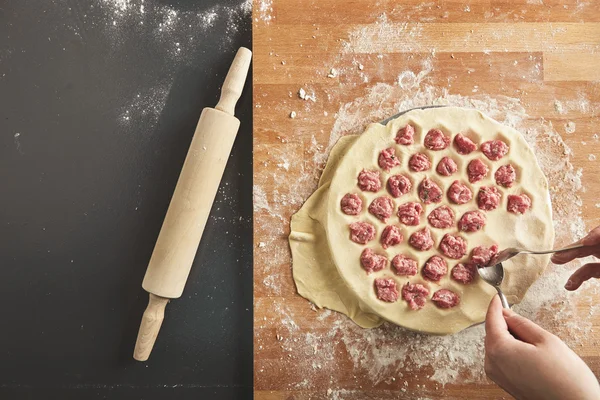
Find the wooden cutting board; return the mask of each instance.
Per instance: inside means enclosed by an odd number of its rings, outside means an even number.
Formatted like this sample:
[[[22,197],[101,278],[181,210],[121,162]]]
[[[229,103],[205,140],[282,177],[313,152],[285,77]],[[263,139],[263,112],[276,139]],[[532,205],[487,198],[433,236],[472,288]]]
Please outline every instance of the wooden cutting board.
[[[481,363],[476,358],[481,340],[447,337],[438,342],[388,326],[369,331],[360,330],[343,316],[316,308],[296,294],[291,274],[291,258],[287,242],[289,220],[315,188],[329,148],[341,134],[360,133],[366,124],[386,118],[403,108],[438,101],[478,108],[503,122],[513,124],[531,140],[550,177],[559,245],[600,223],[600,183],[598,179],[600,150],[600,10],[599,2],[511,1],[351,1],[259,0],[254,2],[253,21],[254,65],[254,237],[255,393],[257,399],[286,399],[509,398],[503,391],[481,376]],[[575,296],[563,297],[558,281],[552,281],[547,293],[538,288],[530,292],[530,297],[558,296],[551,310],[534,309],[536,321],[560,335],[600,374],[600,315],[591,307],[598,286],[590,284]],[[552,265],[549,275],[565,271]],[[297,95],[301,87],[306,93],[304,100]]]

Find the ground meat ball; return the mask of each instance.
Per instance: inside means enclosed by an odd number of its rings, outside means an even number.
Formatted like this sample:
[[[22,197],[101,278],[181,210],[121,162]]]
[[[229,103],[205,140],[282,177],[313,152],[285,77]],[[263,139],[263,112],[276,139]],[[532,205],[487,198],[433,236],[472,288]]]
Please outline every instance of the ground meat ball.
[[[465,284],[471,283],[475,278],[477,274],[476,268],[476,264],[470,263],[459,263],[452,269],[451,273],[451,277],[458,282]]]
[[[380,175],[379,171],[369,170],[363,169],[358,176],[358,185],[361,190],[366,191],[376,192],[380,190],[381,186],[381,182]]]
[[[488,211],[493,210],[497,208],[500,202],[501,196],[501,192],[495,187],[490,187],[482,186],[479,191],[477,197],[478,208]]]
[[[454,141],[454,146],[458,153],[464,155],[468,154],[477,149],[477,145],[473,141],[460,133],[455,136]]]
[[[394,269],[396,274],[402,276],[413,276],[417,274],[418,266],[416,261],[401,254],[397,254],[392,260],[392,266]]]
[[[412,155],[408,163],[409,168],[413,171],[419,172],[431,169],[431,163],[427,155],[421,153],[417,153]]]
[[[381,168],[389,172],[392,168],[400,164],[400,160],[396,157],[394,148],[390,147],[381,151],[378,158],[378,163]]]
[[[429,290],[424,286],[420,284],[412,284],[408,282],[402,287],[402,298],[408,303],[409,307],[413,310],[418,310],[424,307],[426,301],[429,294]]]
[[[502,166],[496,171],[495,176],[496,183],[504,187],[510,188],[516,179],[516,172],[513,166],[509,164]]]
[[[474,160],[470,161],[467,167],[467,172],[468,178],[470,183],[474,183],[479,181],[485,177],[489,171],[489,169],[479,158]]]
[[[434,242],[430,232],[429,228],[425,227],[425,228],[415,232],[410,236],[409,240],[409,244],[413,247],[418,250],[425,251],[430,249],[434,246]]]
[[[354,222],[349,225],[350,231],[350,239],[355,242],[361,244],[365,244],[371,240],[373,240],[375,236],[376,230],[374,226],[366,222]]]
[[[445,309],[452,308],[460,303],[460,298],[458,294],[449,290],[445,289],[440,289],[433,294],[432,300],[437,307]]]
[[[410,145],[414,143],[414,135],[415,131],[413,126],[409,124],[403,128],[399,129],[398,131],[395,139],[396,143],[403,145]]]
[[[362,210],[362,199],[358,195],[354,194],[348,193],[342,199],[340,203],[342,212],[348,215],[358,215]]]
[[[420,221],[420,217],[424,212],[423,208],[420,203],[413,202],[409,202],[403,204],[399,206],[397,214],[401,223],[410,226],[414,226],[418,225]]]
[[[442,239],[439,246],[441,252],[446,256],[453,259],[460,259],[466,254],[467,250],[467,243],[465,239],[460,236],[456,235],[446,234]]]
[[[443,192],[441,188],[434,182],[428,178],[425,178],[420,184],[418,190],[419,197],[423,203],[428,204],[441,202],[443,196]]]
[[[399,228],[396,226],[390,225],[392,226],[386,226],[383,231],[381,235],[381,243],[383,248],[386,249],[391,246],[397,245],[402,242],[404,238]]]
[[[443,157],[439,163],[438,164],[436,168],[437,173],[443,176],[450,176],[457,171],[458,167],[454,160],[448,157]]]
[[[514,213],[522,214],[530,208],[532,203],[530,197],[525,194],[519,195],[509,195],[508,198],[507,211]]]
[[[386,267],[387,262],[387,258],[382,255],[376,254],[372,249],[366,248],[361,254],[360,258],[360,262],[363,268],[368,273],[376,272],[381,270]]]
[[[498,160],[508,153],[509,148],[507,144],[500,140],[495,140],[491,141],[485,142],[481,144],[481,150],[484,154],[488,158],[493,161]]]
[[[444,134],[441,130],[437,129],[431,129],[426,135],[424,140],[424,144],[426,148],[437,151],[438,150],[442,150],[448,147],[450,142],[450,138]]]
[[[459,221],[458,226],[459,230],[467,232],[475,232],[483,228],[486,222],[486,217],[482,212],[478,211],[470,211],[463,214]]]
[[[436,282],[439,282],[442,277],[447,274],[448,269],[447,264],[445,260],[438,256],[432,256],[425,264],[422,270],[422,274],[425,279]]]
[[[456,179],[448,189],[447,195],[450,201],[456,204],[464,204],[468,202],[472,199],[472,193],[470,189],[466,185],[461,183]]]
[[[372,201],[368,208],[369,212],[376,217],[384,222],[392,215],[394,209],[394,205],[392,199],[386,196],[382,196],[377,198]]]
[[[388,190],[393,197],[397,198],[404,194],[408,193],[412,189],[412,184],[410,180],[406,176],[402,175],[394,175],[389,178],[387,182],[387,186]]]
[[[454,221],[454,212],[447,206],[443,205],[438,207],[431,212],[428,217],[428,220],[431,225],[436,228],[443,229],[448,228],[453,225]]]
[[[471,252],[471,262],[479,267],[483,267],[488,265],[492,257],[498,253],[498,245],[494,244],[489,247],[481,246],[475,247]]]
[[[399,293],[396,282],[392,279],[386,278],[378,278],[380,279],[375,279],[374,283],[376,294],[378,299],[387,302],[392,303],[398,301]]]

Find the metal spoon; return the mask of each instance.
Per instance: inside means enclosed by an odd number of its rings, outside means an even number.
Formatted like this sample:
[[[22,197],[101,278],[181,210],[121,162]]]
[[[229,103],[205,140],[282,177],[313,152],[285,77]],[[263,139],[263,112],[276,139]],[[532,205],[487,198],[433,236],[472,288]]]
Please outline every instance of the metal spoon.
[[[497,290],[499,296],[503,307],[506,308],[510,308],[507,300],[500,288],[504,275],[504,269],[502,263],[498,263],[485,267],[477,268],[479,275],[483,280],[492,286]]]
[[[529,254],[540,255],[545,254],[558,253],[579,248],[584,247],[583,243],[566,247],[560,249],[550,250],[536,251],[519,248],[508,248],[503,250],[499,252],[490,260],[489,265],[493,265],[501,263],[519,254]]]

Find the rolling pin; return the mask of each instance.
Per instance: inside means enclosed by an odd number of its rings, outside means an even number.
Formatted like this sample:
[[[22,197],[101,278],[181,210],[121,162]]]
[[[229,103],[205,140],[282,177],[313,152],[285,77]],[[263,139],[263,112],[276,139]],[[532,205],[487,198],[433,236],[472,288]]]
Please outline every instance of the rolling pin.
[[[143,281],[142,286],[149,294],[149,303],[143,315],[133,355],[134,359],[145,362],[149,357],[162,324],[166,305],[170,300],[181,296],[203,233],[216,194],[239,127],[240,122],[234,115],[235,106],[242,92],[249,68],[252,55],[250,50],[242,47],[238,51],[229,70],[222,87],[219,101],[215,108],[204,108],[202,112],[153,252]]]

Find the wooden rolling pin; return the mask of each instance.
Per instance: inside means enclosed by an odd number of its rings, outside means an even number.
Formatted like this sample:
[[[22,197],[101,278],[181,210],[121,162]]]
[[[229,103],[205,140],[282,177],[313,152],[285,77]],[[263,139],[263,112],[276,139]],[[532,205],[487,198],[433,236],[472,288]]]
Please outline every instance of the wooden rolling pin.
[[[181,296],[196,253],[216,194],[240,124],[239,120],[234,117],[235,106],[242,92],[249,68],[252,55],[250,50],[242,47],[238,51],[223,84],[219,101],[215,108],[204,108],[201,115],[151,258],[142,285],[149,294],[149,304],[143,316],[134,351],[134,359],[145,362],[149,357],[160,329],[164,316],[165,307],[169,300]]]

